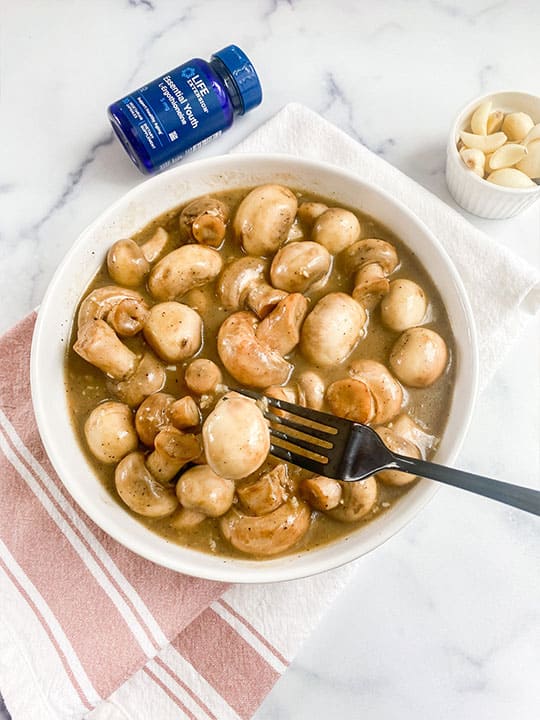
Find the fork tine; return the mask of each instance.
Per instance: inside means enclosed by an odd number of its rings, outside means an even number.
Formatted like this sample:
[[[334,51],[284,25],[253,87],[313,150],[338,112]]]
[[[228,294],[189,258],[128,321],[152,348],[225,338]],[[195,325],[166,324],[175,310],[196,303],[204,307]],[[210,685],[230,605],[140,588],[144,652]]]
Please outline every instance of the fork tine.
[[[276,437],[292,445],[294,445],[309,451],[314,454],[317,454],[327,458],[325,451],[331,450],[332,448],[326,447],[309,442],[300,438],[290,436],[285,433],[274,428],[270,427],[270,434],[274,437]]]
[[[277,458],[301,467],[317,474],[324,474],[327,469],[327,464],[321,463],[305,456],[300,455],[284,448],[276,445],[272,443],[270,447],[270,454]]]
[[[257,400],[265,400],[270,406],[287,411],[293,415],[299,416],[318,423],[322,425],[337,429],[349,429],[350,421],[338,417],[330,414],[293,404],[283,400],[270,397],[255,391],[232,387],[229,389]]]
[[[295,422],[288,417],[276,415],[266,410],[263,414],[270,422],[284,425],[305,434],[331,443],[332,439],[336,437],[336,433],[332,433],[300,423]]]

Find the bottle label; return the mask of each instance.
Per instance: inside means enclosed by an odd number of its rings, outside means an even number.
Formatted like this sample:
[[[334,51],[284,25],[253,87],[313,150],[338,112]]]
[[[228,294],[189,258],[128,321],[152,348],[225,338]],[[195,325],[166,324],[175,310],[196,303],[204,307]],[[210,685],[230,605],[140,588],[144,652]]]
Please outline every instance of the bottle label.
[[[163,169],[179,158],[195,146],[222,130],[229,124],[222,106],[222,100],[211,85],[208,79],[197,67],[185,64],[122,99],[120,103],[130,118],[139,140],[143,144],[151,158],[155,168]]]

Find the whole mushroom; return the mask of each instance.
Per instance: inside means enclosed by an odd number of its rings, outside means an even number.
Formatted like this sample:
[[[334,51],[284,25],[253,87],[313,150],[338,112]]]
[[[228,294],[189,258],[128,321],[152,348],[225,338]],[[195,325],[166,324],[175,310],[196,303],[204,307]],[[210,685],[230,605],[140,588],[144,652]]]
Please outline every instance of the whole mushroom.
[[[218,280],[217,287],[217,295],[225,310],[240,310],[245,307],[250,309],[260,318],[264,318],[287,294],[283,291],[271,286],[266,282],[265,277],[267,262],[260,258],[248,256],[234,260],[226,265]]]
[[[230,479],[219,476],[207,465],[200,465],[189,469],[181,475],[176,486],[176,494],[183,508],[200,512],[209,517],[217,517],[226,513],[230,508],[233,502],[235,491],[235,483]]]
[[[274,287],[292,293],[304,293],[310,290],[319,290],[324,286],[332,266],[332,257],[326,248],[319,243],[308,241],[288,243],[278,250],[272,262],[270,273],[271,282]]]
[[[257,470],[264,462],[268,454],[270,446],[270,437],[268,425],[261,411],[255,402],[236,393],[230,391],[220,399],[204,422],[202,431],[203,445],[208,464],[216,474],[234,480],[238,480],[246,477]]]
[[[119,284],[128,287],[136,287],[140,285],[150,270],[150,265],[143,252],[142,248],[135,242],[131,239],[123,239],[114,243],[110,248],[107,254],[107,267],[109,274],[114,281]]]
[[[427,309],[427,298],[422,288],[413,281],[399,278],[389,283],[389,291],[381,302],[381,318],[384,324],[391,329],[400,332],[421,324],[424,320]]]
[[[378,238],[364,238],[357,241],[345,249],[340,255],[339,260],[341,265],[347,273],[355,273],[353,296],[355,300],[368,309],[373,309],[384,295],[388,292],[390,284],[387,278],[396,268],[399,262],[395,247],[390,243]]]
[[[354,243],[359,239],[361,232],[360,222],[354,213],[341,208],[330,208],[316,218],[312,231],[312,240],[324,246],[330,253],[335,254],[339,253]]]
[[[73,346],[73,350],[85,360],[99,369],[112,379],[121,381],[131,377],[135,373],[140,359],[127,346],[123,344],[114,331],[104,320],[90,321],[79,327],[76,341]]]
[[[180,298],[194,288],[199,287],[215,279],[221,271],[223,262],[220,253],[216,250],[206,246],[195,244],[188,244],[180,247],[164,256],[153,268],[148,278],[148,287],[151,293],[159,301],[169,301]]]
[[[126,505],[137,514],[154,518],[165,517],[173,513],[178,508],[178,501],[173,487],[162,484],[154,478],[146,466],[144,454],[140,452],[132,452],[121,460],[115,471],[115,485],[119,495]]]
[[[241,202],[234,217],[233,228],[236,237],[248,254],[258,256],[268,256],[273,254],[285,241],[295,218],[298,202],[293,192],[284,186],[270,184],[257,187],[250,192]]]
[[[100,320],[106,320],[119,335],[132,335],[141,331],[149,310],[148,306],[141,294],[133,290],[115,285],[109,285],[95,289],[86,296],[80,306],[77,319],[78,327],[82,327],[88,322]]]
[[[363,308],[347,294],[339,292],[329,294],[320,299],[304,321],[301,332],[301,351],[308,360],[318,366],[323,367],[337,365],[345,360],[360,340],[367,317]]]
[[[223,380],[220,368],[211,360],[204,358],[197,358],[189,363],[185,371],[184,380],[189,390],[198,395],[214,393],[221,384]]]
[[[224,537],[238,550],[251,555],[267,556],[281,553],[295,545],[306,533],[310,526],[311,513],[307,504],[293,496],[275,510],[261,516],[246,515],[237,508],[233,507],[220,521],[220,528]]]
[[[257,319],[252,313],[244,312],[239,312],[231,315],[223,322],[219,330],[217,344],[219,356],[227,371],[240,383],[256,387],[266,387],[272,385],[280,385],[286,382],[292,370],[292,366],[284,359],[280,353],[272,349],[268,344],[257,338],[256,331],[258,324]]]
[[[225,238],[227,224],[229,216],[229,208],[225,203],[216,198],[208,196],[195,200],[187,205],[181,212],[179,220],[181,238],[193,240],[203,245],[207,245],[218,248]]]
[[[122,403],[111,401],[105,401],[94,408],[86,421],[84,427],[84,432],[87,443],[93,455],[101,462],[109,464],[118,462],[127,454],[137,449],[138,439],[133,423],[133,418],[130,408]]]
[[[389,361],[392,369],[397,378],[406,385],[413,387],[426,387],[432,385],[442,374],[447,366],[448,358],[448,351],[445,341],[435,331],[422,327],[415,327],[407,330],[399,337],[392,349]]]
[[[155,304],[150,310],[148,318],[143,329],[145,339],[159,357],[169,363],[176,363],[191,357],[197,353],[201,346],[203,325],[202,320],[197,311],[187,305],[173,301]]]
[[[165,426],[156,436],[154,440],[154,450],[146,459],[146,464],[153,477],[163,483],[170,481],[184,465],[196,459],[201,454],[201,444],[199,436],[191,433],[184,432],[172,426]]]
[[[342,497],[342,487],[339,481],[322,476],[316,476],[302,480],[300,487],[300,491],[303,498],[316,510],[325,511],[331,510],[339,505]]]

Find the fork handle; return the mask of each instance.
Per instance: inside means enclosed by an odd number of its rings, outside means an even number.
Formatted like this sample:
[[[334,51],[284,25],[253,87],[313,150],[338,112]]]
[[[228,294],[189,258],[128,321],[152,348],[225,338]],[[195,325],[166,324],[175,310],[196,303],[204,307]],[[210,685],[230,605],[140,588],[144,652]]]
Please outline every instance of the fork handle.
[[[515,485],[464,471],[393,453],[398,469],[452,486],[461,488],[534,514],[540,517],[540,491],[525,487]]]

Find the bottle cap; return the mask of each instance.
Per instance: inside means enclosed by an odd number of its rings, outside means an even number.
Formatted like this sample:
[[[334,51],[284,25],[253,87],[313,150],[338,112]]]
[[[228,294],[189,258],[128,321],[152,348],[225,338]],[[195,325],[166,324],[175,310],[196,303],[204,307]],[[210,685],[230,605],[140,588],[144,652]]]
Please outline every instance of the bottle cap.
[[[240,48],[235,45],[229,45],[214,54],[212,57],[218,58],[228,70],[237,89],[242,102],[243,108],[242,113],[247,112],[261,103],[262,99],[262,90],[260,82],[256,72],[250,60]]]

